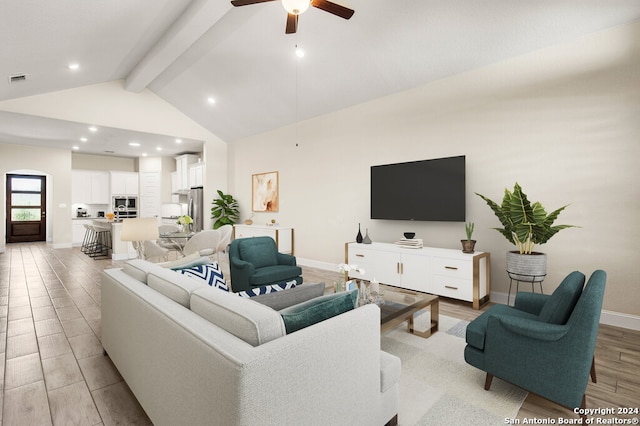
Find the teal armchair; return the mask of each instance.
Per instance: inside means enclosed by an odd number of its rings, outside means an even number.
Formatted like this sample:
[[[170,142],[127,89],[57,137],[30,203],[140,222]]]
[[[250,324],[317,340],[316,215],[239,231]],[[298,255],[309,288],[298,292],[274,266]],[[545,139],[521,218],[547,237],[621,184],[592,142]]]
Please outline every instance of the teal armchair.
[[[583,291],[584,275],[579,272],[573,272],[567,276],[552,295],[518,293],[514,307],[495,305],[468,325],[466,338],[467,344],[464,354],[466,362],[486,372],[485,389],[489,390],[493,376],[498,377],[568,408],[585,407],[584,395],[589,377],[595,382],[594,354],[607,273],[599,270],[593,273]]]
[[[279,253],[275,241],[270,237],[261,237],[245,238],[233,240],[229,248],[229,259],[231,279],[231,287],[234,292],[245,291],[257,287],[295,280],[299,285],[303,281],[301,268],[297,266],[295,256]]]

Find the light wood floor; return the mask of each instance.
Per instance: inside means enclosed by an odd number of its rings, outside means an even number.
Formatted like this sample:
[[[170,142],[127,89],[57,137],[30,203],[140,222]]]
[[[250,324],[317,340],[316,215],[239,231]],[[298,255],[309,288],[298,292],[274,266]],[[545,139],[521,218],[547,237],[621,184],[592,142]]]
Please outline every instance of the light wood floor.
[[[7,244],[7,251],[0,255],[0,361],[0,402],[2,406],[0,421],[2,425],[149,425],[149,420],[107,356],[103,356],[100,341],[100,274],[103,269],[122,266],[122,262],[90,259],[78,249],[54,249],[43,243]],[[624,407],[638,407],[640,399],[640,333],[608,326],[600,326],[596,356],[598,384],[589,384],[587,391],[587,406],[591,408]],[[517,418],[576,418],[574,414],[551,403],[529,395]],[[467,304],[449,300],[441,300],[440,314],[467,320],[471,320],[480,314]],[[333,283],[339,273],[303,267],[305,282],[322,281]],[[228,265],[223,260],[221,266],[228,275]]]

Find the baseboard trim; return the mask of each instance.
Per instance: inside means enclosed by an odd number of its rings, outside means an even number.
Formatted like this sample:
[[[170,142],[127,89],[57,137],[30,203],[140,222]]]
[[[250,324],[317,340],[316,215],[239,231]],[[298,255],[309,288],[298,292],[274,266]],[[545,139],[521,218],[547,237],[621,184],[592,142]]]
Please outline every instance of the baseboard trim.
[[[72,248],[72,243],[55,243],[51,246],[55,249],[63,249]]]
[[[602,324],[640,331],[640,316],[627,314],[605,310],[601,311],[600,323]],[[491,303],[507,304],[508,293],[498,292],[491,292]],[[514,298],[512,295],[511,302],[513,303]]]
[[[297,264],[303,266],[312,267],[324,270],[338,272],[338,265],[328,262],[323,262],[310,259],[300,258],[301,257],[296,257]]]
[[[629,329],[637,331],[640,331],[640,316],[631,315],[612,311],[603,310],[601,313],[600,323],[613,326]]]

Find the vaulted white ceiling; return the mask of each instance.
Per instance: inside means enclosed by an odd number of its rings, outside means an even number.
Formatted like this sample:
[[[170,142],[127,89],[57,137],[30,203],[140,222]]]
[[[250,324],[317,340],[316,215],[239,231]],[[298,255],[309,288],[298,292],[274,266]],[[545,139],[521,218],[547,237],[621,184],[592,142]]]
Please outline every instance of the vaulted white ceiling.
[[[640,19],[640,1],[634,0],[438,0],[340,0],[336,2],[356,10],[349,22],[313,7],[300,16],[297,35],[284,34],[286,14],[279,1],[234,8],[228,0],[25,0],[0,2],[0,101],[124,78],[126,90],[139,91],[148,88],[227,143],[239,139],[410,88],[576,38],[580,36]],[[9,83],[10,75],[27,74],[25,82]],[[296,45],[307,53],[303,59],[295,55]],[[81,66],[74,72],[66,67],[73,61]]]

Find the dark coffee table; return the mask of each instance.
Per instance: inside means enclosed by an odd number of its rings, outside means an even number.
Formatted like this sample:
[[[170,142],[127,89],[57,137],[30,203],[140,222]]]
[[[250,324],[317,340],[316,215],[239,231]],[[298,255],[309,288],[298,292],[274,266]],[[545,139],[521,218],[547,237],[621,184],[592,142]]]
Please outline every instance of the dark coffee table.
[[[380,285],[380,288],[384,302],[379,304],[381,311],[381,332],[385,332],[394,328],[403,322],[407,321],[408,327],[408,332],[422,337],[427,338],[433,333],[438,330],[439,316],[439,300],[438,296],[428,294],[386,285]],[[414,319],[415,314],[429,307],[430,315],[430,326],[426,331],[415,330]]]

